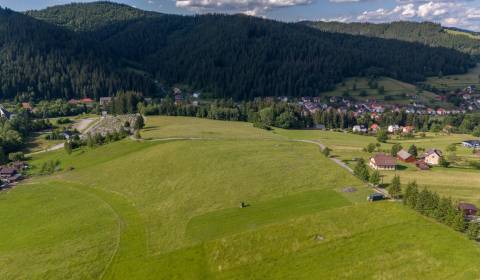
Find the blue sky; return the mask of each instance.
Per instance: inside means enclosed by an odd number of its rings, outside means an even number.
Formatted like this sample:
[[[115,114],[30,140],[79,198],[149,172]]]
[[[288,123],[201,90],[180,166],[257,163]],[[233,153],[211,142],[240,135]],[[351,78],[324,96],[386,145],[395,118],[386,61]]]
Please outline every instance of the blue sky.
[[[372,22],[387,22],[400,20],[429,21],[437,22],[447,26],[457,27],[480,31],[480,0],[459,0],[453,1],[435,0],[304,0],[114,0],[118,2],[144,9],[168,13],[188,14],[217,12],[228,13],[243,13],[286,21],[311,20],[324,20]],[[0,6],[7,7],[20,11],[31,9],[40,9],[49,6],[73,2],[68,0],[0,0]],[[76,2],[90,2],[87,0],[76,0]]]

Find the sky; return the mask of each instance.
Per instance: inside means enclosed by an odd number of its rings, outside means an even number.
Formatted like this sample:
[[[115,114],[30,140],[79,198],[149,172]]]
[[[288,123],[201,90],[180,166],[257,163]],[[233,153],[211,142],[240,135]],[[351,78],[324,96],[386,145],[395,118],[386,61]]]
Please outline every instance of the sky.
[[[377,23],[403,20],[414,21],[430,21],[440,23],[445,26],[462,28],[476,31],[480,31],[480,0],[458,0],[454,1],[436,0],[311,0],[112,0],[112,2],[124,3],[138,8],[166,13],[185,14],[210,13],[242,13],[284,21],[317,20],[349,22],[372,22]],[[72,0],[0,0],[0,6],[19,11],[44,8],[48,6],[70,3]],[[74,2],[92,2],[89,0],[77,0]]]

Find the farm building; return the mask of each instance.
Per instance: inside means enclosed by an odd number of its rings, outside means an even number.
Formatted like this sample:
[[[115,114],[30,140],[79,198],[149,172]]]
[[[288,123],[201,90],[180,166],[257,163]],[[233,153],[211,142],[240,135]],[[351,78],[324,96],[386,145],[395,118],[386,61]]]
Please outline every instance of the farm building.
[[[465,140],[467,141],[463,141],[462,144],[464,147],[478,149],[476,148],[480,148],[480,140]]]
[[[417,168],[423,171],[429,170],[431,168],[425,163],[426,162],[422,160],[418,160],[417,162],[416,160],[416,164],[415,162]]]
[[[442,152],[440,150],[436,149],[429,149],[422,157],[422,158],[426,164],[431,165],[438,165],[440,164],[440,160],[443,156]]]
[[[402,149],[397,154],[397,159],[404,162],[411,163],[416,161],[415,157],[406,151]]]
[[[9,178],[17,174],[17,169],[12,167],[5,167],[0,170],[0,176],[2,179],[7,178]]]
[[[395,158],[385,154],[380,153],[371,158],[369,164],[373,169],[378,170],[395,170],[396,168],[396,160]]]
[[[462,211],[464,214],[469,216],[472,215],[476,215],[476,214],[478,210],[475,205],[468,203],[459,203],[458,205],[458,209]]]
[[[370,128],[371,131],[374,132],[378,132],[376,131],[380,130],[380,126],[377,124],[372,124]]]

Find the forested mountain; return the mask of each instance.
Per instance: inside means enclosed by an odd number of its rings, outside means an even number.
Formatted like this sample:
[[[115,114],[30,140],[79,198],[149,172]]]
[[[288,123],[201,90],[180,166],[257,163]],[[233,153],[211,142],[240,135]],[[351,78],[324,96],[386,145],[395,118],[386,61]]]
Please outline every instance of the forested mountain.
[[[419,44],[320,31],[304,25],[279,22],[240,15],[229,16],[225,15],[179,16],[143,12],[124,5],[102,2],[97,3],[64,5],[23,15],[3,9],[0,15],[0,48],[2,96],[9,97],[24,91],[32,91],[39,98],[112,95],[118,90],[138,90],[147,95],[155,94],[152,80],[157,80],[168,85],[179,83],[186,84],[220,98],[249,99],[258,96],[293,96],[316,95],[331,88],[345,77],[371,74],[388,76],[409,82],[420,81],[429,75],[461,73],[473,65],[471,56],[445,48],[432,48]]]
[[[35,18],[55,24],[76,31],[93,31],[112,24],[144,18],[161,16],[161,13],[150,12],[141,10],[122,4],[117,4],[110,2],[96,2],[87,4],[77,3],[55,6],[40,10],[28,11],[26,14]]]
[[[89,96],[96,97],[106,92],[113,92],[119,89],[132,88],[139,90],[147,90],[151,83],[141,76],[121,70],[118,64],[103,47],[86,37],[9,10],[0,9],[0,88],[2,97],[11,98],[19,94],[34,94],[38,97],[47,99],[60,97],[65,98],[76,96]]]
[[[480,37],[471,36],[472,33],[467,31],[458,32],[459,30],[447,28],[443,27],[439,24],[428,22],[396,22],[379,24],[367,23],[352,23],[330,22],[316,22],[306,21],[301,23],[324,31],[343,33],[354,35],[358,35],[399,40],[411,42],[418,42],[430,46],[452,48],[465,53],[480,56]]]

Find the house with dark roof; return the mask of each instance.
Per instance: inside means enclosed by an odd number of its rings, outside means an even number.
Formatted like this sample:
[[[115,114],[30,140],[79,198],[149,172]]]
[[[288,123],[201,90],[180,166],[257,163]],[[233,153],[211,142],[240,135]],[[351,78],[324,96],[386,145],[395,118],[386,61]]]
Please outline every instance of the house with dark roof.
[[[464,147],[478,149],[476,148],[480,148],[480,140],[465,140],[467,141],[463,141],[462,144]]]
[[[417,168],[423,171],[429,170],[431,168],[424,162],[426,161],[421,160],[419,160],[415,162]]]
[[[399,159],[399,160],[407,163],[411,163],[416,161],[415,157],[406,151],[407,150],[401,149],[397,154],[397,159]]]
[[[0,170],[0,178],[4,179],[9,178],[17,174],[18,172],[16,168],[12,167],[5,167]]]
[[[371,158],[369,163],[370,167],[376,170],[395,170],[396,168],[396,160],[394,157],[381,153],[378,154]]]
[[[458,204],[458,209],[463,212],[466,216],[476,215],[476,214],[478,210],[476,206],[472,204],[468,203],[463,203],[463,202]]]

